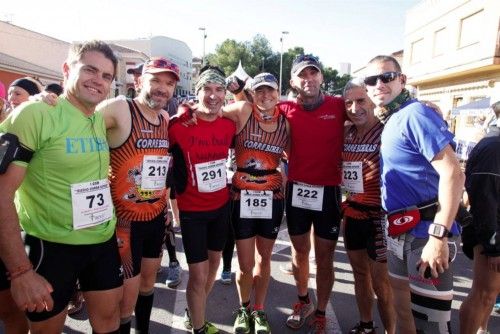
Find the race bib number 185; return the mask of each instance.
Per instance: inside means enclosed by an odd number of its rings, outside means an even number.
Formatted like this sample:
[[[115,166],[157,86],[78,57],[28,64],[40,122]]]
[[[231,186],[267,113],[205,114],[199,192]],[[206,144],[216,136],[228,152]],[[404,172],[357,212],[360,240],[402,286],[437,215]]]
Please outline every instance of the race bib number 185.
[[[273,193],[270,191],[261,191],[241,190],[240,207],[240,218],[248,218],[271,219],[272,215]]]

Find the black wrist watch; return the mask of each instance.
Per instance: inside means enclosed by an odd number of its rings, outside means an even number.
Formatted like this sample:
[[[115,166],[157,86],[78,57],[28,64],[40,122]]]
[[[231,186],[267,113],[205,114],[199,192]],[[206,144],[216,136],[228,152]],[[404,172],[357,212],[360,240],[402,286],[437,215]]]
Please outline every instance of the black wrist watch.
[[[437,238],[441,239],[445,237],[450,237],[453,235],[452,234],[446,227],[446,226],[440,224],[432,223],[431,225],[430,223],[428,230],[428,234]]]

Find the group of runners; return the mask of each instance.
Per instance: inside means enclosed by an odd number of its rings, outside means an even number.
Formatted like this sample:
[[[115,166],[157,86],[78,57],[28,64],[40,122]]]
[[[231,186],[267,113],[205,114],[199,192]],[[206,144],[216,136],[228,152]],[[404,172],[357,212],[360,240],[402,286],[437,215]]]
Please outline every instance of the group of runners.
[[[218,329],[205,318],[207,299],[214,282],[229,229],[234,231],[239,267],[236,280],[240,304],[235,313],[234,333],[271,333],[265,309],[272,251],[285,212],[292,247],[292,268],[298,295],[285,324],[292,329],[302,328],[309,317],[308,333],[326,333],[326,313],[334,282],[334,256],[343,218],[345,244],[353,267],[360,320],[350,333],[375,333],[372,311],[375,291],[382,324],[387,333],[447,333],[450,329],[453,274],[449,248],[460,231],[454,221],[465,179],[453,150],[453,136],[438,113],[411,97],[405,88],[406,78],[394,57],[378,56],[369,61],[366,79],[349,81],[341,98],[322,94],[323,75],[320,61],[312,55],[299,55],[292,64],[290,86],[298,93],[295,101],[281,101],[276,78],[267,72],[256,75],[248,86],[252,101],[241,101],[225,106],[226,85],[235,96],[242,96],[243,82],[227,85],[225,73],[215,65],[202,68],[195,88],[199,103],[180,105],[178,114],[170,119],[164,108],[171,99],[179,78],[179,67],[167,59],[155,56],[144,63],[138,84],[141,90],[135,99],[120,97],[105,101],[116,72],[117,61],[111,49],[101,41],[74,44],[63,67],[64,93],[51,105],[39,101],[20,105],[1,125],[2,143],[6,148],[0,166],[0,185],[4,193],[0,200],[0,256],[4,266],[0,273],[0,317],[9,333],[62,333],[68,303],[78,281],[85,297],[93,333],[130,333],[133,312],[136,332],[148,333],[156,276],[161,260],[169,185],[175,185],[182,239],[189,270],[185,327],[195,333],[218,333]],[[309,254],[314,246],[316,262],[316,305],[309,296]],[[229,148],[234,147],[236,168],[230,187],[227,182],[226,163]],[[280,164],[286,151],[288,162],[286,181]],[[343,203],[341,192],[342,183],[348,193]],[[348,119],[352,125],[344,129]]]

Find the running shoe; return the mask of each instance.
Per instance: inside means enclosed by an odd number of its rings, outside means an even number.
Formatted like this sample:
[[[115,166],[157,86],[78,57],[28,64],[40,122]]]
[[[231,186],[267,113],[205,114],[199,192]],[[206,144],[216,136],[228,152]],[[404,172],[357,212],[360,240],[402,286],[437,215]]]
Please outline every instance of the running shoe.
[[[307,303],[303,303],[299,301],[293,307],[293,311],[291,315],[287,318],[286,323],[287,326],[293,329],[298,329],[302,327],[306,320],[314,311],[314,306],[311,302]]]
[[[280,267],[279,266],[281,272],[288,275],[293,275],[292,261],[291,263],[291,261],[284,264],[281,264]]]
[[[363,326],[361,323],[357,323],[349,332],[349,334],[362,334],[375,333],[375,329],[376,327],[372,325],[373,326],[367,327]]]
[[[224,284],[228,285],[232,283],[232,273],[229,271],[222,271],[220,279],[221,283]]]
[[[211,323],[207,321],[205,323],[205,333],[208,334],[218,334],[219,332],[219,330]]]
[[[166,285],[170,288],[174,288],[178,286],[181,283],[182,279],[181,280],[182,269],[179,263],[177,262],[172,262],[169,264],[167,278],[165,282]]]
[[[270,326],[266,315],[264,311],[253,311],[251,315],[254,323],[254,333],[257,334],[270,334],[271,332]]]
[[[189,311],[186,307],[185,309],[185,313],[183,318],[183,322],[184,326],[187,330],[192,330],[193,326],[192,327],[192,322],[190,316]],[[207,321],[205,321],[205,333],[208,334],[218,334],[219,330],[211,323]]]
[[[310,327],[308,334],[326,334],[326,317],[322,316],[315,316],[314,318],[309,325]]]
[[[496,313],[500,313],[500,295],[498,295],[496,300],[496,304],[495,302],[493,309]]]
[[[234,323],[233,330],[235,334],[249,334],[251,330],[250,325],[250,317],[249,310],[245,307],[240,307],[239,309],[235,311],[236,317]]]

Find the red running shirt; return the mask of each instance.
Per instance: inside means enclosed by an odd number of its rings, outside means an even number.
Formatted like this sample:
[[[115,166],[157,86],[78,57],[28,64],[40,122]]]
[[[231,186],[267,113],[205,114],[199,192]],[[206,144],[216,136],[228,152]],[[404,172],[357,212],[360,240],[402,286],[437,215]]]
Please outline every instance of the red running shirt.
[[[211,122],[198,118],[196,125],[185,127],[180,121],[173,124],[169,130],[169,137],[174,159],[174,179],[178,206],[181,211],[209,211],[217,209],[223,206],[229,199],[229,191],[227,186],[213,192],[199,192],[199,185],[203,184],[203,180],[198,180],[196,166],[199,164],[227,159],[229,149],[236,131],[234,122],[225,118],[218,118]]]
[[[288,179],[292,181],[301,182],[313,185],[328,186],[337,186],[341,184],[341,160],[343,140],[344,123],[346,119],[346,113],[343,99],[337,97],[325,96],[324,101],[317,109],[310,111],[305,110],[295,102],[287,101],[279,104],[280,110],[286,117],[290,125],[291,139],[291,147],[289,156]]]

